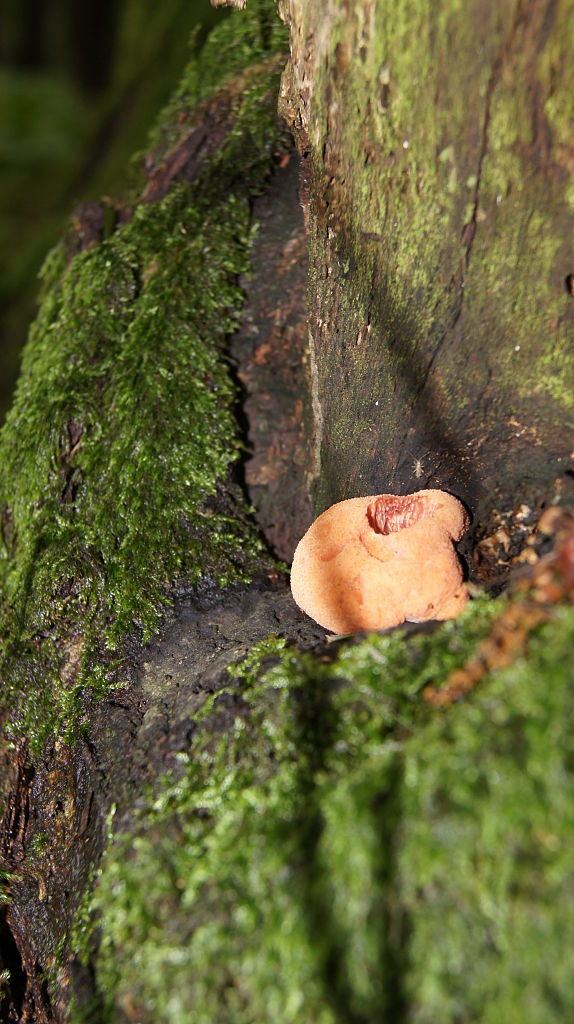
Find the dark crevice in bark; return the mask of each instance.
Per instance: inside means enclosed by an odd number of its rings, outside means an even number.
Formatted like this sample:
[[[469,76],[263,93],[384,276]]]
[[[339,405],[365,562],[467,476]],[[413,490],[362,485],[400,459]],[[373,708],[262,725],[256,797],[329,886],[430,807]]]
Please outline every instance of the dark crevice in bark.
[[[28,745],[25,740],[18,744],[13,771],[14,777],[11,785],[6,808],[0,830],[2,841],[0,852],[3,863],[10,867],[23,851],[24,839],[28,823],[30,791],[34,780],[35,770],[27,763],[28,753]]]
[[[440,353],[445,341],[454,329],[459,319],[462,312],[464,295],[464,274],[461,272],[457,281],[456,277],[451,278],[451,287],[457,287],[458,293],[455,308],[452,315],[452,318],[448,326],[442,333],[427,363],[421,382],[414,392],[411,404],[411,408],[415,407],[419,401],[421,395],[425,389],[432,370],[437,358]]]
[[[448,328],[443,331],[428,361],[423,378],[413,397],[412,406],[415,406],[426,386],[434,365],[447,339],[455,328],[461,316],[464,304],[466,276],[469,266],[476,235],[478,221],[477,219],[484,162],[488,149],[492,101],[495,89],[500,80],[505,61],[513,46],[521,20],[523,16],[523,3],[519,0],[508,37],[503,44],[495,61],[487,84],[474,191],[472,201],[472,216],[463,229],[462,239],[465,245],[464,259],[458,272],[451,280],[451,287],[457,287],[457,300]],[[547,13],[545,23],[547,35],[551,21]],[[550,7],[555,6],[555,0],[551,0]]]
[[[241,281],[246,294],[240,327],[230,341],[232,372],[241,393],[236,413],[246,444],[246,452],[237,467],[238,482],[255,510],[255,518],[271,553],[290,563],[297,542],[310,524],[311,515],[306,485],[306,475],[310,469],[303,428],[306,407],[309,403],[304,362],[307,348],[306,288],[307,284],[307,238],[298,197],[299,161],[294,150],[283,156],[272,176],[265,193],[255,201],[253,215],[259,226],[252,254],[250,275]]]
[[[468,270],[476,233],[479,197],[484,161],[488,148],[488,136],[492,99],[495,87],[499,79],[503,61],[502,53],[496,60],[488,82],[486,94],[480,146],[478,158],[471,219],[465,226],[463,230],[463,240],[465,244],[464,262],[457,275],[451,279],[451,287],[457,287],[457,300],[454,312],[448,328],[442,332],[441,336],[434,349],[427,365],[424,377],[414,396],[413,405],[416,403],[426,386],[429,376],[445,342],[455,328],[460,318],[463,309],[465,290],[465,275]],[[516,29],[516,18],[509,41],[505,46],[509,46]]]
[[[27,983],[27,979],[18,947],[7,920],[5,907],[0,910],[0,1019],[8,1024],[18,1021],[22,1012]],[[1,976],[6,971],[4,982]]]
[[[297,748],[302,754],[299,782],[301,812],[294,831],[299,843],[297,858],[301,871],[301,899],[311,940],[324,949],[322,964],[323,991],[337,1024],[372,1024],[374,1007],[361,1007],[358,1003],[348,971],[348,936],[336,920],[330,891],[324,886],[325,873],[321,850],[324,822],[321,799],[315,780],[321,776],[329,759],[329,754],[337,740],[337,719],[328,690],[302,690],[297,696]],[[404,985],[408,964],[408,922],[398,895],[397,842],[393,825],[400,820],[403,765],[398,757],[372,801],[372,811],[379,825],[380,842],[372,868],[373,886],[373,920],[377,920],[376,939],[379,966],[377,1019],[403,1024],[408,1011]]]
[[[463,231],[463,240],[466,244],[465,263],[465,269],[468,270],[476,233],[480,189],[482,180],[483,166],[488,149],[492,101],[495,89],[500,80],[505,62],[512,50],[521,21],[524,16],[524,7],[522,0],[518,0],[509,35],[503,44],[493,66],[487,86],[481,135],[481,140],[477,164],[476,179],[473,198],[473,208],[471,218]],[[464,275],[461,287],[464,289]]]
[[[300,774],[299,781],[301,814],[293,833],[299,837],[298,860],[301,866],[302,878],[302,906],[305,910],[307,926],[311,939],[320,944],[329,936],[322,963],[323,989],[337,1024],[368,1024],[364,1015],[352,1007],[352,992],[345,967],[345,937],[336,929],[331,903],[322,886],[322,872],[320,854],[321,841],[324,825],[315,779],[324,769],[329,750],[335,741],[333,713],[329,694],[325,691],[309,691],[300,693],[297,707],[298,749],[308,753],[309,763]]]
[[[473,197],[473,207],[470,221],[466,224],[463,230],[463,240],[465,244],[465,251],[464,268],[468,270],[477,227],[477,218],[479,198],[484,160],[488,149],[488,136],[492,98],[502,65],[502,57],[498,56],[488,82],[486,94],[480,146],[477,164],[476,179]],[[461,286],[464,290],[464,273]],[[464,294],[462,291],[461,300]]]

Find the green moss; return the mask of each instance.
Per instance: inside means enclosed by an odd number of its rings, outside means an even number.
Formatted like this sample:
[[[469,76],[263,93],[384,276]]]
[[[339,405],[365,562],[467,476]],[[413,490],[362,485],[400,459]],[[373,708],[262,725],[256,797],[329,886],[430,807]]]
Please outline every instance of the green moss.
[[[61,246],[46,261],[42,304],[26,349],[15,401],[0,439],[0,505],[3,533],[0,551],[4,700],[12,715],[11,729],[29,733],[35,750],[56,722],[72,729],[86,685],[99,692],[118,680],[119,664],[108,651],[137,626],[145,640],[157,628],[166,600],[166,586],[182,575],[192,583],[205,576],[222,585],[245,577],[262,558],[262,548],[241,495],[226,481],[243,444],[234,413],[236,394],[225,356],[226,336],[235,328],[243,299],[237,277],[248,270],[251,239],[250,197],[261,188],[280,135],[276,112],[278,61],[256,68],[236,97],[233,128],[193,185],[178,185],[160,202],[138,205],[131,220],[99,245],[78,255],[67,267]],[[267,8],[255,5],[248,16],[226,19],[210,47],[239,45],[234,71],[254,53],[275,58],[281,36],[269,29]]]
[[[492,677],[473,701],[466,702],[456,713],[435,717],[406,747],[404,771],[404,829],[401,838],[400,878],[411,929],[408,992],[420,1021],[481,1019],[486,1022],[562,1021],[571,1015],[574,1004],[574,985],[559,950],[569,949],[574,938],[573,759],[570,658],[574,636],[574,612],[564,609],[530,644],[529,657]]]
[[[13,877],[12,874],[4,869],[0,869],[0,905],[10,902],[10,883]]]
[[[469,203],[465,182],[477,170],[473,158],[482,124],[490,64],[509,15],[482,12],[481,40],[485,48],[479,55],[465,15],[451,6],[435,16],[434,5],[403,1],[400,5],[370,4],[362,31],[363,61],[360,74],[337,76],[337,47],[350,47],[347,20],[341,17],[329,46],[329,58],[319,76],[317,120],[326,132],[327,116],[335,123],[346,168],[340,170],[350,194],[355,235],[373,233],[382,237],[397,306],[415,303],[416,318],[409,341],[411,349],[444,326],[444,316],[449,314],[449,302],[443,310],[445,277],[455,271],[465,249],[459,235],[464,225],[462,213]],[[478,109],[478,121],[468,124],[468,87],[478,88],[485,101]],[[337,112],[332,114],[325,98],[334,75],[337,86]],[[435,106],[432,97],[448,95],[448,101]],[[453,222],[457,223],[459,231],[452,231]],[[461,72],[469,81],[460,82]]]
[[[337,492],[329,477],[346,480],[349,493],[357,493],[373,473],[373,461],[387,459],[384,468],[377,466],[377,486],[385,490],[385,476],[391,476],[395,444],[403,436],[405,416],[425,378],[427,361],[447,329],[460,296],[456,284],[465,250],[461,237],[464,211],[473,197],[465,183],[477,169],[473,159],[480,125],[468,123],[468,102],[456,72],[459,67],[478,69],[476,76],[486,89],[489,68],[484,55],[495,47],[499,26],[483,26],[480,37],[489,43],[479,57],[465,18],[431,12],[431,5],[407,2],[397,5],[365,4],[361,24],[351,26],[341,8],[324,57],[319,63],[313,102],[311,138],[316,139],[317,191],[321,193],[323,174],[334,175],[326,198],[340,236],[326,242],[323,223],[312,224],[314,282],[326,337],[338,340],[321,351],[319,393],[324,415],[324,476],[316,504],[320,507],[348,494]],[[361,48],[361,65],[351,74],[344,74],[345,60],[353,60],[356,37]],[[353,255],[349,269],[339,266],[338,251]],[[449,100],[436,106],[432,98],[440,93]],[[337,156],[329,165],[329,145]],[[346,386],[350,377],[357,383],[351,390]]]
[[[484,437],[498,438],[502,421],[513,416],[542,435],[551,422],[571,427],[573,407],[572,305],[563,282],[571,263],[572,210],[569,205],[568,106],[572,74],[568,53],[571,10],[558,3],[544,23],[542,12],[527,23],[515,18],[514,4],[432,4],[406,0],[398,4],[366,2],[349,17],[346,4],[331,4],[331,34],[320,32],[319,18],[308,12],[305,33],[315,51],[314,86],[310,102],[309,130],[314,202],[311,208],[311,303],[317,319],[318,394],[322,412],[322,476],[316,497],[317,509],[365,488],[389,489],[389,479],[409,480],[399,464],[408,438],[421,435],[433,450],[433,426],[441,419],[438,444],[450,433],[463,448],[476,434],[477,405]],[[508,461],[508,478],[529,474],[529,457]],[[566,457],[571,447],[567,436],[559,454]]]
[[[487,676],[467,701],[437,714],[420,702],[420,688],[463,663],[506,602],[474,602],[459,620],[420,637],[374,636],[322,660],[285,649],[278,664],[257,679],[250,664],[238,672],[239,685],[214,699],[208,716],[201,714],[189,754],[181,755],[179,769],[150,794],[131,832],[116,839],[104,859],[92,905],[102,937],[95,972],[102,999],[97,1020],[116,1021],[129,1006],[141,1021],[218,1022],[394,1021],[400,1011],[415,1021],[562,1021],[573,1011],[574,987],[562,953],[573,942],[573,741],[569,657],[574,637],[574,611],[563,610],[530,637],[528,657]]]
[[[285,639],[272,634],[264,640],[253,645],[246,656],[239,665],[230,665],[227,671],[234,680],[239,680],[248,685],[253,685],[261,673],[263,664],[269,659],[278,657],[287,648]],[[213,699],[218,700],[217,696]]]
[[[163,112],[150,136],[150,144],[152,148],[161,152],[169,149],[180,137],[182,119],[193,122],[193,111],[199,104],[208,100],[235,77],[246,74],[247,82],[254,74],[256,79],[262,70],[256,66],[274,56],[284,60],[288,42],[286,30],[277,17],[272,4],[259,0],[255,15],[232,17],[231,24],[210,33],[197,59],[189,63],[174,94]]]
[[[561,145],[571,145],[571,112],[568,102],[568,96],[574,88],[574,70],[571,62],[567,58],[568,40],[574,32],[574,14],[571,7],[563,2],[556,6],[554,29],[543,50],[540,68],[540,78],[545,99],[544,110],[556,140]],[[562,87],[557,89],[558,80]],[[559,155],[565,156],[563,152]]]

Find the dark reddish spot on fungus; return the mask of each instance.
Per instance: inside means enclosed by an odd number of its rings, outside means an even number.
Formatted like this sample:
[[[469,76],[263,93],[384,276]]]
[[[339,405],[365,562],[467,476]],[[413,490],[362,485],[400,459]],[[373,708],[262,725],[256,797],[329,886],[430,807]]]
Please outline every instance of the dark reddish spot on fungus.
[[[367,507],[367,518],[372,529],[379,534],[388,535],[413,525],[423,517],[426,511],[424,499],[418,494],[405,496],[385,495],[378,496],[375,501]]]

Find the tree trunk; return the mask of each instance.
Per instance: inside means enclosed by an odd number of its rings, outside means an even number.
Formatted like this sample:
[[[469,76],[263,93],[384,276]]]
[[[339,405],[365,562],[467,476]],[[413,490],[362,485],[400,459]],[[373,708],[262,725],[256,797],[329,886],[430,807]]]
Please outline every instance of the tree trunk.
[[[281,0],[292,50],[269,4],[252,2],[215,31],[155,129],[139,188],[122,208],[83,207],[45,271],[42,307],[28,343],[19,390],[1,439],[3,756],[1,1011],[7,1021],[348,1022],[565,1020],[573,1012],[574,988],[561,953],[572,939],[573,727],[570,703],[574,529],[567,508],[573,489],[573,150],[569,106],[574,9],[569,2],[423,5],[349,0],[323,5]],[[352,494],[407,493],[427,486],[449,490],[467,505],[473,524],[459,548],[474,599],[457,622],[330,641],[294,606],[284,566],[314,514]],[[298,150],[276,116],[277,98]]]
[[[572,271],[572,130],[564,99],[568,89],[567,41],[573,37],[570,4],[509,3],[493,7],[404,4],[397,10],[370,3],[333,5],[328,19],[314,5],[291,4],[293,58],[283,80],[282,101],[309,165],[308,210],[312,259],[309,305],[318,429],[317,503],[323,505],[359,491],[444,486],[458,494],[473,512],[473,541],[502,521],[513,536],[517,511],[523,503],[535,510],[571,485],[574,365],[571,342],[574,317],[570,278]]]

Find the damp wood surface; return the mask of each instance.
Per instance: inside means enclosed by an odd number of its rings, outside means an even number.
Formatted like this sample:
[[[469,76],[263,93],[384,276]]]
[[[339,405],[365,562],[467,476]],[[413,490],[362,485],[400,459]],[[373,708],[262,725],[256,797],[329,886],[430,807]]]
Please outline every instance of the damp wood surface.
[[[242,409],[247,433],[248,449],[244,467],[244,480],[255,508],[255,517],[275,555],[290,564],[297,543],[311,523],[312,515],[308,486],[311,469],[307,439],[313,430],[310,395],[307,338],[306,295],[308,270],[307,239],[299,196],[301,170],[297,153],[287,152],[273,174],[267,190],[254,204],[253,215],[258,225],[249,274],[244,282],[245,300],[239,329],[232,339],[231,352],[243,391]]]
[[[151,138],[141,179],[110,217],[107,201],[80,208],[45,272],[42,306],[25,356],[19,394],[1,441],[3,716],[0,849],[0,1011],[11,1024],[205,1021],[239,1024],[276,1020],[355,1024],[496,1019],[560,1021],[572,1014],[574,993],[559,953],[573,941],[570,657],[573,642],[574,530],[566,510],[573,488],[572,248],[572,65],[566,54],[574,20],[571,3],[400,5],[354,0],[324,6],[280,0],[292,44],[267,0],[248,0],[190,65]],[[326,642],[325,633],[294,606],[284,565],[311,519],[331,503],[357,494],[404,493],[438,486],[462,499],[471,517],[471,532],[458,548],[475,594],[460,622]]]
[[[314,491],[315,511],[355,494],[445,488],[465,502],[474,518],[467,551],[470,570],[484,580],[496,570],[496,560],[479,543],[502,528],[510,543],[523,536],[525,507],[534,520],[548,502],[572,495],[574,403],[574,305],[567,284],[573,258],[572,130],[564,99],[573,84],[567,50],[574,31],[570,3],[469,4],[461,8],[404,3],[399,9],[368,2],[330,4],[328,17],[310,4],[286,4],[292,23],[292,59],[283,79],[282,102],[306,162],[306,199],[310,236],[309,322],[313,355],[319,461]]]

